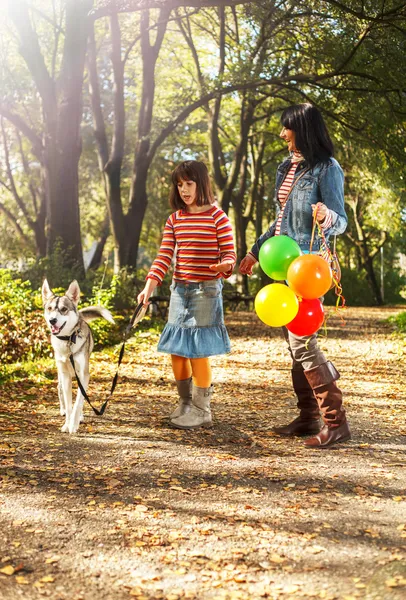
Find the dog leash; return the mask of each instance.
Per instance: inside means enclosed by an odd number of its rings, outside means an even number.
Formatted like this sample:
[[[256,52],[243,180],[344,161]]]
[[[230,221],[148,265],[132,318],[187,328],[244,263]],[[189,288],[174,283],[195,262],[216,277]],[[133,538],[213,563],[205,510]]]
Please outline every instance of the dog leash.
[[[70,362],[73,368],[76,380],[79,388],[82,394],[94,412],[98,416],[102,416],[106,409],[108,403],[115,389],[118,379],[119,370],[123,357],[126,343],[130,335],[132,329],[145,315],[147,308],[141,301],[137,306],[125,330],[123,342],[120,350],[116,374],[114,376],[109,396],[106,399],[99,410],[93,406],[78,376],[76,371],[72,351],[69,357]],[[75,331],[68,339],[71,343],[75,343],[76,335]]]

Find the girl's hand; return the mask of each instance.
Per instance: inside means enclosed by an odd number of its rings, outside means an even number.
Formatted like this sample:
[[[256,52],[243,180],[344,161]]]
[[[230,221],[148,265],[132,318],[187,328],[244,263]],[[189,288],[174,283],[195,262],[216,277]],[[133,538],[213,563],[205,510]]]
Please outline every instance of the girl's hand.
[[[246,275],[252,275],[252,270],[257,261],[252,255],[248,254],[242,260],[239,266],[239,270],[241,274]]]
[[[230,271],[233,267],[233,263],[229,261],[226,261],[210,265],[209,267],[211,271],[225,273]]]
[[[148,301],[154,289],[157,287],[158,283],[155,279],[148,279],[146,284],[143,290],[138,294],[137,298],[137,302],[139,303],[143,302],[144,306],[148,306],[149,302]]]
[[[316,204],[312,204],[313,218],[317,210],[316,218],[318,222],[322,222],[324,220],[328,213],[328,209],[325,204],[319,202]]]

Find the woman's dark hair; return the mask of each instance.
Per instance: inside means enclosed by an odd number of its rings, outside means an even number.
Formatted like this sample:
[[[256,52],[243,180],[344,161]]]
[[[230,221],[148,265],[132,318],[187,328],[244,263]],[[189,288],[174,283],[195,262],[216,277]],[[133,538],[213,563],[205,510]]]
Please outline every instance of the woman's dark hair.
[[[169,199],[171,207],[175,210],[185,208],[185,205],[179,193],[178,186],[179,181],[194,181],[196,184],[196,201],[198,206],[209,205],[214,204],[214,198],[211,186],[208,170],[206,166],[203,162],[193,160],[185,161],[178,165],[172,173],[172,186]]]
[[[295,146],[301,153],[310,167],[314,167],[318,162],[326,162],[334,153],[334,147],[322,116],[319,110],[309,103],[304,103],[287,107],[283,112],[281,118],[281,122],[284,127],[295,132]]]

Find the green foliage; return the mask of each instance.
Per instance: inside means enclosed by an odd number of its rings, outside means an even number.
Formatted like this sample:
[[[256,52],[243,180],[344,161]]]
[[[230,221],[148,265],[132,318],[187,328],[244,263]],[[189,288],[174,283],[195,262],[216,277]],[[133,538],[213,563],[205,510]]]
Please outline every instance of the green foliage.
[[[22,277],[30,282],[33,290],[41,287],[45,276],[51,286],[54,290],[56,287],[66,289],[74,279],[80,279],[82,272],[78,267],[67,267],[64,258],[66,253],[63,249],[61,244],[56,244],[53,253],[45,258],[27,260],[27,266],[22,272]]]
[[[0,367],[0,384],[7,382],[22,382],[29,383],[33,385],[39,384],[43,385],[49,383],[54,387],[56,375],[55,368],[55,362],[52,355],[52,357],[48,355],[46,358],[36,357],[35,360],[24,360],[7,364],[2,364]]]
[[[395,325],[398,332],[406,334],[406,311],[404,311],[394,316],[389,318],[388,321],[394,324]]]
[[[119,343],[123,340],[123,334],[137,304],[137,296],[144,285],[144,272],[137,272],[138,277],[129,269],[121,269],[118,274],[113,274],[101,269],[95,275],[91,283],[91,290],[88,296],[86,294],[86,305],[100,305],[112,311],[116,323],[116,327],[102,319],[91,322],[91,327],[95,343],[95,348],[98,349],[102,347]],[[150,320],[147,316],[137,328],[141,330],[146,328],[150,329],[151,325]],[[169,282],[160,290],[161,295],[169,295]],[[84,288],[89,288],[89,281]]]
[[[365,272],[360,272],[355,269],[341,266],[342,274],[341,282],[345,299],[348,306],[370,306],[376,304],[367,280]],[[384,299],[386,304],[395,304],[404,303],[401,293],[405,285],[405,279],[397,271],[393,270],[387,272],[384,278]],[[337,300],[334,290],[330,290],[325,297],[325,305],[335,305]]]
[[[139,280],[133,270],[126,268],[121,269],[118,274],[114,274],[113,271],[104,266],[93,272],[88,272],[87,278],[81,285],[82,292],[87,304],[100,304],[113,311],[121,311],[135,307],[137,295],[143,286],[143,282]]]
[[[43,317],[40,309],[39,298],[34,296],[29,282],[18,279],[14,279],[10,271],[1,268],[0,273],[0,365],[17,361],[23,358],[30,359],[49,353],[49,342],[46,335]]]
[[[123,300],[128,301],[128,284],[127,271],[123,270],[120,274],[115,275],[111,278],[110,282],[105,285],[105,273],[103,273],[101,280],[94,282],[92,292],[87,304],[104,306],[112,312],[122,304]],[[96,348],[119,343],[122,338],[120,331],[120,325],[124,325],[124,318],[120,315],[114,315],[116,325],[114,326],[103,319],[98,319],[91,323],[91,328],[93,335]]]
[[[212,89],[260,80],[274,83],[222,96],[217,130],[223,177],[229,174],[240,142],[242,106],[255,105],[255,118],[249,132],[251,154],[262,134],[266,141],[262,170],[263,191],[250,218],[248,239],[253,231],[257,213],[268,224],[274,215],[273,190],[276,163],[285,154],[285,147],[279,136],[279,110],[292,102],[311,101],[323,111],[346,174],[346,198],[357,211],[370,254],[376,249],[384,230],[392,240],[405,229],[400,217],[406,200],[402,166],[405,158],[403,97],[398,87],[405,78],[404,39],[397,23],[402,9],[394,0],[386,2],[387,15],[381,22],[381,2],[365,2],[365,13],[371,15],[372,28],[356,16],[359,2],[349,1],[344,3],[309,1],[303,11],[302,3],[282,2],[248,2],[225,11],[224,40],[220,34],[221,10],[217,7],[196,11],[180,7],[174,20],[170,21],[156,65],[151,142],[191,103]],[[30,261],[21,279],[28,279],[37,290],[46,274],[51,285],[66,288],[72,279],[78,278],[86,301],[99,298],[119,312],[134,305],[136,293],[131,274],[114,281],[109,273],[99,291],[101,275],[88,273],[84,282],[83,274],[65,266],[64,254],[57,249],[48,259],[34,260],[35,240],[24,213],[35,223],[34,206],[45,192],[43,169],[24,134],[18,136],[5,118],[5,131],[16,188],[26,210],[14,199],[5,163],[0,165],[1,180],[8,184],[0,188],[0,201],[17,222],[0,213],[0,234],[4,241],[0,254],[3,263]],[[175,164],[185,158],[198,158],[209,162],[207,116],[215,108],[213,101],[191,113],[159,147],[148,173],[148,206],[144,220],[137,265],[146,270],[155,256],[169,210],[167,201],[170,172]],[[142,101],[143,71],[140,41],[140,12],[120,15],[126,133],[120,184],[123,213],[127,212],[140,105]],[[0,67],[2,104],[29,123],[41,138],[43,131],[43,109],[36,84],[20,51],[14,26],[5,13],[1,26]],[[105,185],[98,165],[88,86],[84,90],[84,112],[81,126],[83,147],[78,172],[82,238],[86,248],[99,239],[105,222]],[[55,79],[61,76],[63,41],[66,34],[65,3],[40,1],[42,19],[32,6],[30,12],[46,67]],[[115,115],[114,77],[111,59],[112,42],[105,19],[95,20],[98,74],[109,149],[112,141]],[[349,303],[371,302],[371,293],[360,270],[362,245],[351,208],[346,263],[357,272],[358,284],[349,276]],[[246,194],[240,212],[247,212],[254,156],[247,156]],[[396,292],[386,285],[386,301],[396,301],[400,278],[394,274]],[[150,11],[151,43],[154,39],[158,11]],[[249,287],[258,288],[265,282],[252,279]],[[21,160],[23,152],[27,159],[29,178]],[[242,187],[242,178],[237,178],[234,194]],[[104,251],[112,251],[112,235]],[[167,282],[157,293],[167,294]],[[16,224],[23,228],[16,236]],[[323,77],[336,71],[336,76]]]
[[[52,355],[48,334],[42,312],[39,285],[36,292],[28,280],[16,278],[11,270],[0,269],[0,369],[5,370],[4,365],[16,362],[31,360]],[[102,305],[112,311],[123,311],[134,308],[136,301],[135,296],[133,275],[126,270],[122,270],[117,276],[113,276],[107,284],[103,277],[98,281],[94,279],[90,294],[83,305]],[[129,315],[115,314],[115,326],[102,319],[95,320],[91,325],[96,348],[119,343],[122,339],[122,332],[132,313],[128,311]],[[68,286],[60,288],[53,287],[54,292],[63,294]],[[39,279],[33,278],[36,284]]]

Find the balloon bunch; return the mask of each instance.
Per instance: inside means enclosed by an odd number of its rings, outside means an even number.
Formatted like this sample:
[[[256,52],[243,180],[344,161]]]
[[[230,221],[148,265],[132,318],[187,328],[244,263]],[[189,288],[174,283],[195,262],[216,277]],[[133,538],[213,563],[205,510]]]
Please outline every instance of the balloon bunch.
[[[280,281],[286,281],[288,285],[281,283],[273,283],[266,286],[259,291],[255,299],[255,309],[258,316],[265,324],[275,327],[286,326],[289,331],[297,335],[303,336],[312,335],[320,328],[324,320],[324,313],[323,306],[319,298],[329,290],[332,284],[332,274],[329,264],[321,256],[314,254],[302,254],[299,246],[291,237],[280,235],[267,239],[261,247],[259,254],[259,263],[264,272],[273,279]]]

